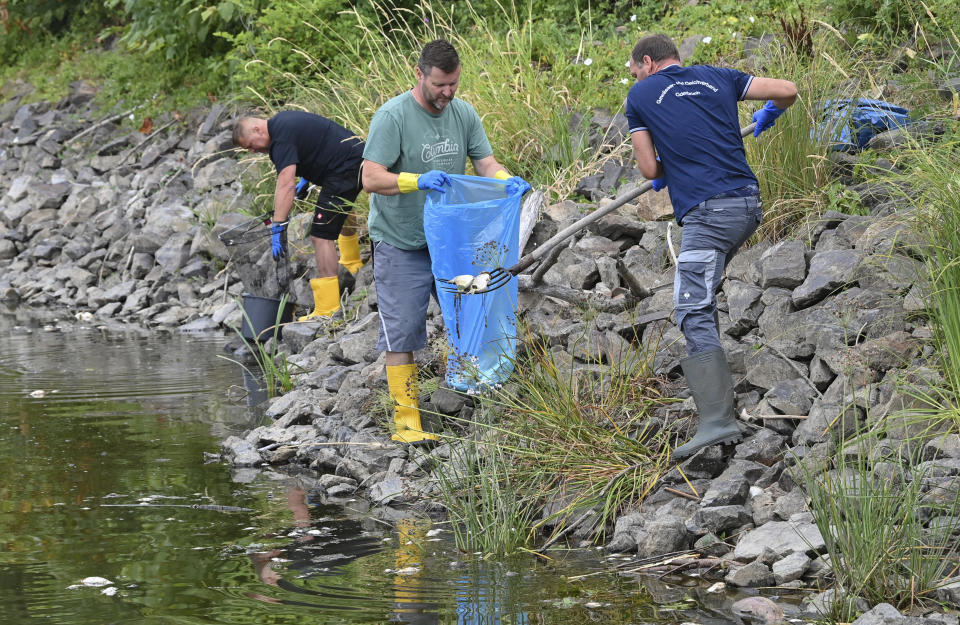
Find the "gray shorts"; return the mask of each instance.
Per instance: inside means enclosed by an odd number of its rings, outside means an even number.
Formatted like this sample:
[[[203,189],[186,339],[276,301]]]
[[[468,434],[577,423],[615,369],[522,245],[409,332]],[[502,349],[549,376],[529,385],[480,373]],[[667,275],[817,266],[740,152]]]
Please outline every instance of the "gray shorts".
[[[428,249],[416,250],[403,250],[382,241],[373,242],[373,261],[374,277],[380,321],[377,349],[381,351],[400,352],[413,352],[426,347],[426,317],[431,295],[436,296],[434,278],[432,272],[430,255]]]

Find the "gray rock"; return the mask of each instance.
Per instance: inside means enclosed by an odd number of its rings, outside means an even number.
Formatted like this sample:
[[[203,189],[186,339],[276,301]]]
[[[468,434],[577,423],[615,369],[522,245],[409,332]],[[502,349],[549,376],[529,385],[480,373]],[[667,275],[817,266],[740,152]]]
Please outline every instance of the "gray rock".
[[[923,448],[923,456],[924,460],[932,460],[944,458],[960,459],[960,434],[953,433],[935,437],[926,443]]]
[[[708,533],[698,539],[694,545],[694,549],[704,556],[709,557],[721,557],[730,551],[730,546],[725,542],[709,531]]]
[[[765,490],[752,497],[749,503],[749,509],[752,515],[752,519],[755,526],[761,526],[767,522],[777,520],[775,509],[775,500],[773,495],[769,492]]]
[[[944,581],[933,593],[934,597],[938,600],[953,605],[960,605],[960,577],[954,577]]]
[[[815,617],[826,616],[832,612],[834,605],[841,601],[847,601],[843,592],[835,589],[831,589],[821,593],[803,598],[804,613]],[[857,611],[864,612],[869,608],[869,603],[863,598],[858,597],[853,600],[854,607]]]
[[[316,338],[320,324],[296,323],[285,326],[283,330],[282,341],[285,346],[293,353],[299,353]],[[222,318],[226,319],[225,314]]]
[[[780,559],[793,552],[808,553],[815,553],[825,549],[825,544],[819,530],[815,524],[806,522],[796,523],[785,521],[771,521],[762,526],[750,531],[743,535],[734,550],[733,558],[739,561],[744,562],[753,560],[762,555],[764,549],[771,549]]]
[[[793,517],[795,514],[807,512],[808,510],[805,493],[799,488],[795,488],[777,499],[774,508],[777,515],[782,519],[787,520]]]
[[[370,362],[376,359],[377,330],[375,327],[363,332],[343,336],[339,340],[339,344],[341,351],[341,357],[344,362],[351,364]]]
[[[822,401],[818,399],[814,401],[806,420],[801,421],[793,433],[793,444],[812,444],[840,440],[858,429],[864,420],[866,412],[858,405],[841,405]]]
[[[378,505],[388,505],[411,499],[411,484],[409,480],[401,475],[390,474],[382,480],[372,485],[369,490],[370,499]]]
[[[684,523],[678,518],[666,518],[656,519],[646,524],[634,533],[638,556],[642,558],[686,549],[689,545],[689,537]]]
[[[919,617],[912,617],[903,615],[892,605],[885,603],[880,603],[862,614],[853,622],[853,625],[934,625],[938,622],[936,620]]]
[[[341,484],[332,486],[325,491],[329,497],[348,497],[352,495],[356,492],[357,488],[356,486],[348,484]]]
[[[465,396],[455,391],[445,388],[441,388],[431,394],[430,401],[440,414],[449,415],[458,415],[466,404],[467,400]]]
[[[741,443],[736,446],[735,458],[753,461],[768,466],[783,456],[786,449],[785,444],[786,438],[768,429],[763,428],[747,438]]]
[[[795,240],[785,240],[775,245],[763,253],[759,260],[762,274],[760,288],[780,287],[792,289],[803,283],[807,273],[807,266],[805,256],[805,247],[802,242]]]
[[[805,364],[796,362],[791,363],[769,350],[760,350],[752,355],[747,362],[747,368],[746,380],[751,386],[766,390],[773,389],[784,380],[798,377],[798,369],[804,373]]]
[[[781,413],[787,415],[806,415],[810,410],[815,392],[807,381],[795,377],[777,382],[764,396],[769,405]]]
[[[862,256],[856,250],[839,250],[825,251],[816,253],[811,260],[808,274],[804,282],[795,288],[792,293],[793,304],[799,309],[805,308],[821,300],[828,295],[849,285],[852,281]]]
[[[8,260],[13,258],[18,254],[16,246],[12,241],[5,239],[0,239],[0,260]]]
[[[776,625],[784,622],[784,610],[773,601],[765,597],[755,596],[737,600],[730,607],[731,611],[743,622],[752,625]]]
[[[725,331],[732,336],[740,336],[756,326],[764,307],[761,298],[764,291],[757,286],[739,281],[728,281],[725,287],[727,292],[728,314],[732,326]]]
[[[262,465],[262,459],[252,444],[243,439],[234,436],[230,436],[221,443],[221,448],[225,454],[229,455],[232,464],[237,467],[250,467]]]
[[[748,480],[741,474],[730,474],[726,472],[711,482],[710,488],[703,495],[701,503],[702,507],[740,505],[745,503],[749,488]]]
[[[555,263],[543,276],[544,283],[555,286],[560,286],[580,290],[591,290],[599,280],[599,273],[595,262],[592,257],[580,254],[566,247],[559,254]]]
[[[722,506],[706,507],[700,508],[695,515],[695,521],[697,526],[711,533],[722,534],[751,522],[753,517],[743,505],[723,505]]]
[[[194,179],[194,185],[197,190],[207,190],[236,182],[239,178],[239,167],[237,162],[231,158],[221,158],[205,165],[198,170]]]
[[[185,233],[177,233],[170,237],[154,254],[157,263],[165,272],[170,273],[176,272],[188,262],[189,258],[189,253],[191,241],[191,237]]]
[[[745,587],[772,586],[775,582],[775,577],[768,566],[759,561],[755,561],[740,567],[736,568],[726,575],[724,579],[726,583],[734,586]]]

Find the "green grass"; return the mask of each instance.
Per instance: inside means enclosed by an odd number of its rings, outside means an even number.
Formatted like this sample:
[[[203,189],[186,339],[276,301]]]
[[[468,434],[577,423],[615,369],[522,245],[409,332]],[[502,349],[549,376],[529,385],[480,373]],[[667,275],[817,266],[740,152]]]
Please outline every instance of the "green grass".
[[[453,443],[459,457],[451,466],[465,466],[467,481],[443,468],[439,471],[442,499],[458,524],[468,529],[462,533],[461,549],[507,554],[521,547],[534,550],[550,544],[580,524],[593,528],[592,534],[602,535],[609,522],[624,509],[644,499],[665,471],[670,449],[667,434],[649,425],[651,410],[663,402],[658,381],[651,373],[651,354],[631,350],[615,362],[602,362],[599,352],[593,366],[576,368],[536,337],[527,337],[515,363],[515,372],[509,384],[480,397],[475,420],[460,424],[469,432]],[[505,536],[478,533],[495,521],[513,528]]]
[[[844,451],[835,456],[833,470],[820,471],[810,468],[803,469],[800,476],[810,496],[810,510],[825,541],[833,571],[835,584],[843,596],[825,616],[834,622],[850,622],[859,615],[855,607],[856,597],[863,597],[872,605],[890,603],[902,610],[913,607],[936,607],[931,593],[947,578],[955,574],[958,554],[952,534],[960,529],[960,500],[941,496],[925,487],[924,479],[933,475],[929,472],[911,471],[899,464],[890,464],[892,475],[876,471],[880,468],[870,459],[873,454],[869,438],[843,444]],[[943,519],[946,523],[937,530],[925,527],[923,513]]]
[[[955,398],[960,391],[960,185],[957,180],[957,169],[960,165],[960,141],[956,139],[917,153],[917,157],[907,176],[919,193],[917,201],[917,225],[929,242],[927,259],[931,288],[930,299],[933,309],[933,318],[939,352],[943,357],[942,370]],[[952,407],[956,415],[958,406],[955,402]],[[960,421],[956,424],[960,430]]]
[[[581,176],[596,170],[598,155],[587,154],[579,142],[571,142],[567,119],[574,110],[588,111],[596,102],[587,103],[580,92],[582,87],[595,92],[598,73],[610,71],[599,63],[583,64],[585,53],[574,60],[570,45],[583,50],[585,42],[543,38],[535,17],[512,5],[502,5],[496,19],[506,30],[490,28],[490,19],[477,13],[469,2],[450,6],[434,5],[422,8],[420,13],[393,9],[388,2],[373,2],[374,12],[349,11],[355,25],[348,38],[320,23],[312,24],[338,43],[340,52],[336,65],[325,65],[290,42],[294,54],[301,54],[307,67],[321,66],[322,72],[309,84],[290,73],[285,75],[299,104],[365,136],[372,114],[388,99],[411,88],[415,83],[414,69],[417,55],[425,42],[436,37],[448,38],[457,48],[464,70],[457,95],[477,108],[498,159],[510,170],[551,189],[560,197],[566,197]],[[252,92],[253,97],[269,109],[276,105],[266,93]],[[618,103],[625,93],[605,90]],[[627,51],[618,63],[625,63]]]
[[[221,75],[208,71],[204,65],[173,65],[161,63],[150,63],[141,55],[128,53],[121,48],[103,49],[93,33],[79,32],[60,39],[51,39],[25,49],[17,62],[0,68],[0,84],[17,78],[31,84],[35,90],[27,99],[57,102],[69,94],[71,82],[83,80],[97,88],[96,104],[104,109],[142,107],[136,112],[134,121],[124,121],[138,128],[146,116],[155,116],[175,110],[186,110],[225,98],[225,83]]]

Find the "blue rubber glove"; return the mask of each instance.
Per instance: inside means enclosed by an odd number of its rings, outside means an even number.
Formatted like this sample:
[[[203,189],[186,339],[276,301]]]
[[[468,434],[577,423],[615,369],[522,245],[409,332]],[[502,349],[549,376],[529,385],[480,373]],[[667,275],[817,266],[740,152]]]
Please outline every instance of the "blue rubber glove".
[[[531,190],[531,185],[519,176],[513,176],[506,181],[505,190],[508,195],[522,195]]]
[[[417,187],[421,190],[432,190],[441,192],[445,192],[442,186],[452,184],[447,173],[439,170],[432,170],[420,175],[417,179]]]
[[[309,181],[301,177],[296,187],[295,195],[297,200],[304,200],[308,197],[309,191]]]
[[[755,137],[759,136],[762,132],[772,127],[778,117],[784,113],[786,109],[781,109],[774,104],[772,100],[768,100],[762,109],[755,112],[752,117],[752,121],[756,123],[756,126],[753,135]]]
[[[271,231],[272,257],[277,260],[287,255],[287,228],[288,222],[273,222],[270,227]]]

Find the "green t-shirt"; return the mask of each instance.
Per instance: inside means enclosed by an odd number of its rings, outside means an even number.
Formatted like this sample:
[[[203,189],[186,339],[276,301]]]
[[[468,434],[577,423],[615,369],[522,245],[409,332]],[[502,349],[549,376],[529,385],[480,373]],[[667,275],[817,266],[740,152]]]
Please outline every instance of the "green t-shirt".
[[[363,155],[365,159],[381,164],[393,173],[408,172],[419,174],[438,169],[451,174],[464,174],[468,156],[473,160],[485,158],[493,153],[479,117],[471,105],[455,97],[440,114],[433,114],[424,109],[415,99],[411,92],[407,91],[384,104],[373,116]],[[401,249],[413,250],[426,248],[423,217],[426,190],[389,196],[371,193],[368,223],[371,240],[385,242]]]

